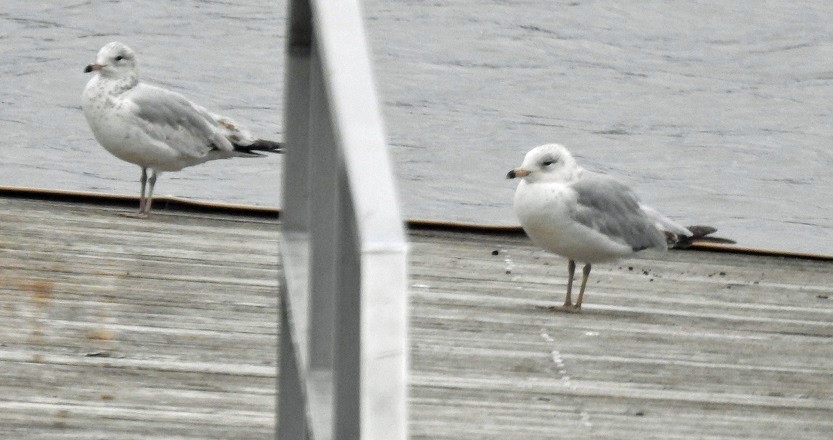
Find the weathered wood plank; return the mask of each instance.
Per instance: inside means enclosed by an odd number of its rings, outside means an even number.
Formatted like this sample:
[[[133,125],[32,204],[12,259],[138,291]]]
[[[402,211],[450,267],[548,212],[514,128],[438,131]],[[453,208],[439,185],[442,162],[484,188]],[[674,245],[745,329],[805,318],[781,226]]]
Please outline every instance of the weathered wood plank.
[[[691,251],[648,255],[614,264],[594,266],[582,315],[558,314],[544,308],[563,301],[567,262],[535,248],[522,237],[412,230],[410,429],[412,439],[643,439],[829,439],[833,424],[833,266],[830,262]],[[148,222],[119,217],[117,208],[0,198],[0,436],[4,438],[116,439],[273,438],[277,341],[278,223],[240,216],[160,213]]]
[[[203,219],[198,216],[160,215],[146,223],[116,216],[116,210],[84,205],[1,200],[2,220],[0,235],[0,372],[0,432],[3,438],[272,438],[274,427],[276,352],[277,224],[257,221],[241,223],[239,218]]]
[[[414,411],[431,422],[427,425],[415,424],[414,438],[797,438],[824,438],[830,434],[833,385],[830,360],[833,355],[833,308],[829,299],[833,280],[831,263],[753,256],[676,252],[594,267],[583,315],[554,314],[541,307],[562,302],[567,269],[565,261],[537,250],[522,239],[432,233],[414,243],[414,258],[428,258],[412,263],[414,315]],[[448,246],[435,245],[445,235]]]

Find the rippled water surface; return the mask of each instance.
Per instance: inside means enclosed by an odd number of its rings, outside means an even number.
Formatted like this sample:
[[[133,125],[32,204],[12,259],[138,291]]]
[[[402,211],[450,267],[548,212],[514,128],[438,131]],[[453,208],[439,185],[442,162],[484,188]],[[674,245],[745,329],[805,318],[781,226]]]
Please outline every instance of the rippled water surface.
[[[503,178],[532,146],[555,141],[567,145],[585,167],[617,176],[635,187],[646,202],[683,223],[711,224],[743,245],[833,254],[833,3],[824,0],[792,1],[677,2],[667,1],[623,2],[532,0],[475,1],[370,0],[364,7],[387,126],[407,217],[515,224],[511,203],[515,182]],[[80,93],[89,77],[81,72],[104,43],[119,39],[138,51],[142,79],[182,93],[213,110],[235,118],[261,137],[281,139],[285,1],[100,2],[60,0],[42,3],[5,0],[0,17],[0,184],[137,194],[139,167],[118,161],[96,144],[80,111]],[[281,157],[264,159],[217,161],[161,177],[157,193],[218,201],[278,206]]]

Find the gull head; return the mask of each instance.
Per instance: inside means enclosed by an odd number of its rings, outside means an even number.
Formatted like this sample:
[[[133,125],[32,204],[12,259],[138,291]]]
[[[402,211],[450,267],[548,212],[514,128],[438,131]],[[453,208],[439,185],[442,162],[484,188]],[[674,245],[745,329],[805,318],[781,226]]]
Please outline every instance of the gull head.
[[[103,76],[115,78],[122,78],[131,77],[136,75],[136,63],[135,54],[132,49],[120,42],[111,42],[101,48],[97,55],[96,62],[87,66],[84,70],[85,74],[94,71]]]
[[[521,166],[510,171],[507,175],[507,179],[522,178],[529,182],[567,182],[573,180],[580,169],[575,160],[568,150],[560,144],[547,144],[536,147],[528,152],[525,157]]]

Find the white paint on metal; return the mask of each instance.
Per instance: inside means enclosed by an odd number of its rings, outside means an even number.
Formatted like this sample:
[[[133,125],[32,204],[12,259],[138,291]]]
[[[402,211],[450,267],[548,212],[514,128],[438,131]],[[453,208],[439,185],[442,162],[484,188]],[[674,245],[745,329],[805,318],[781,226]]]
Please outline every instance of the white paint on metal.
[[[286,149],[281,248],[284,271],[281,287],[282,312],[281,369],[278,438],[322,439],[403,440],[407,438],[407,255],[408,249],[378,103],[371,73],[368,51],[357,0],[292,0],[290,5],[286,76]]]

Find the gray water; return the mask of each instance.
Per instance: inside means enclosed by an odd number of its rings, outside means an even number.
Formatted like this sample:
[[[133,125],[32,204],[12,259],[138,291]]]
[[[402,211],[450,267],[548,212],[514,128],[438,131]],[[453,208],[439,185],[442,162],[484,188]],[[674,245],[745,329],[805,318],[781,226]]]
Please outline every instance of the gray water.
[[[517,224],[511,206],[515,182],[503,178],[535,144],[557,142],[568,146],[586,168],[611,174],[634,186],[645,202],[685,224],[710,224],[742,245],[833,254],[833,1],[660,1],[620,2],[533,0],[373,0],[365,2],[365,16],[406,216],[494,224]],[[282,139],[282,90],[285,1],[188,1],[171,4],[148,1],[52,1],[46,6],[23,0],[4,0],[0,15],[0,184],[132,194],[138,193],[139,168],[116,160],[95,143],[80,110],[79,95],[89,77],[81,72],[104,43],[119,39],[137,50],[143,79],[180,92],[211,109],[243,122],[260,137]],[[266,159],[218,161],[162,176],[157,193],[214,201],[279,206],[280,156]]]

